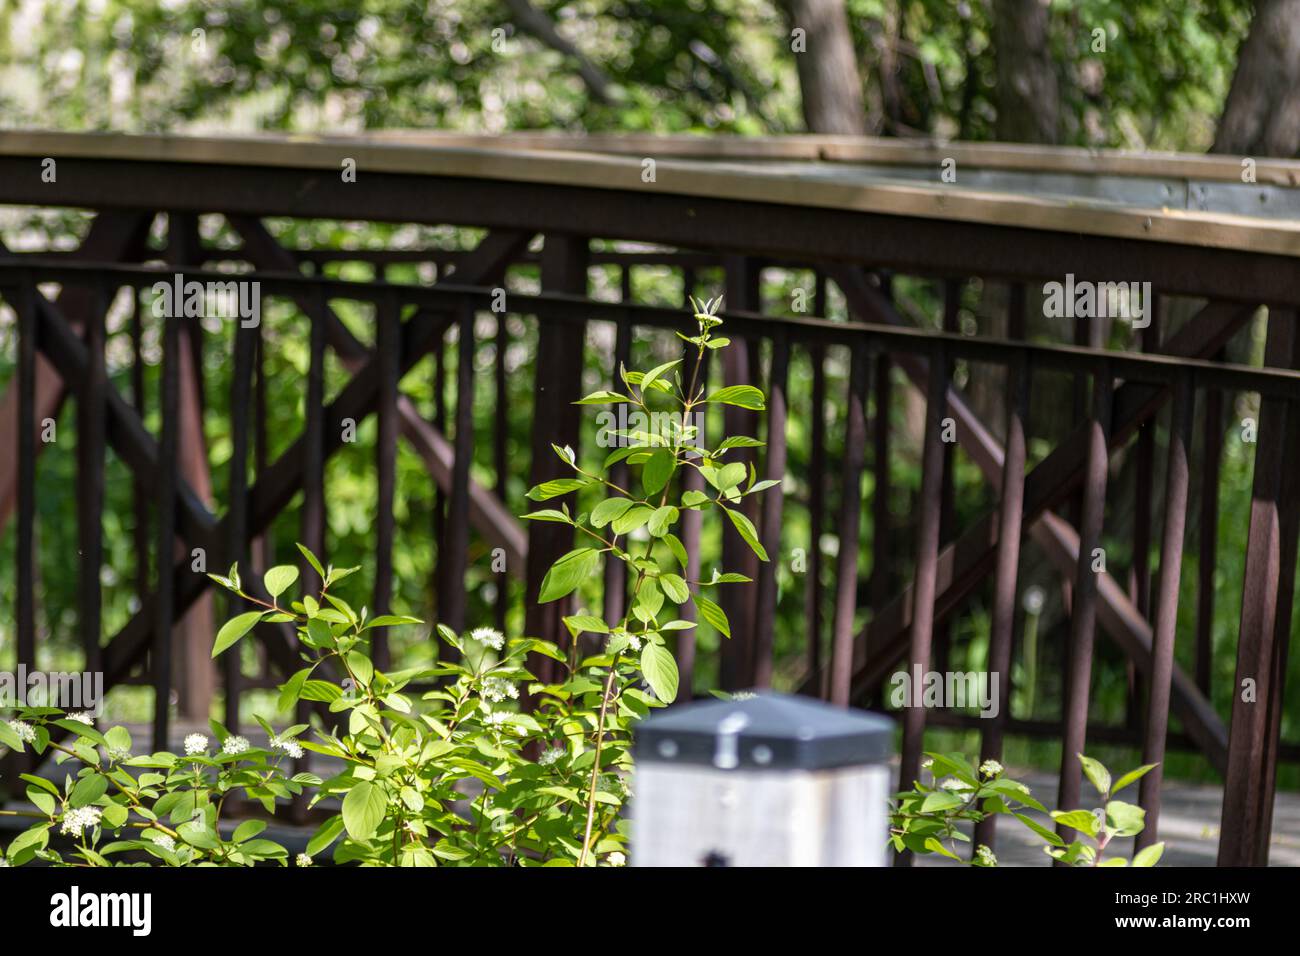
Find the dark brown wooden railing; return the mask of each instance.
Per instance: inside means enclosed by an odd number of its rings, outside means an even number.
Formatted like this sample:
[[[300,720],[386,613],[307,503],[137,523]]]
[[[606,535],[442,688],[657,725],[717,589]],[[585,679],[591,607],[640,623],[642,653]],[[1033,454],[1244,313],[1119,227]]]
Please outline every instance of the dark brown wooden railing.
[[[64,388],[77,404],[78,634],[89,670],[103,670],[107,686],[146,679],[155,689],[154,746],[167,746],[175,655],[188,667],[205,667],[174,630],[211,584],[190,568],[191,548],[204,548],[211,569],[269,561],[258,542],[298,496],[298,539],[324,552],[327,460],[341,447],[340,422],[377,416],[373,612],[387,612],[393,591],[397,444],[408,442],[439,489],[436,519],[438,619],[457,629],[490,622],[468,620],[465,582],[472,539],[503,549],[509,575],[522,578],[527,633],[564,644],[567,603],[535,604],[542,573],[572,543],[561,526],[515,521],[525,502],[505,500],[508,474],[536,482],[559,475],[550,444],[580,445],[579,399],[592,323],[615,327],[604,361],[610,381],[637,341],[689,330],[686,295],[725,290],[724,321],[734,344],[711,374],[725,383],[760,382],[769,396],[765,413],[728,409],[725,431],[766,437],[753,463],[765,478],[795,477],[808,493],[790,501],[775,488],[750,515],[769,554],[808,549],[799,655],[778,661],[781,560],[761,565],[729,528],[723,535],[722,564],[755,580],[724,592],[734,636],[710,663],[726,690],[782,682],[841,704],[881,702],[881,687],[898,668],[946,669],[965,604],[987,585],[991,610],[988,669],[1001,676],[997,719],[911,706],[902,713],[901,780],[917,777],[927,726],[979,728],[984,759],[999,758],[1008,734],[1061,740],[1060,803],[1080,803],[1079,753],[1092,741],[1128,744],[1159,763],[1170,747],[1197,752],[1226,779],[1220,863],[1265,863],[1278,761],[1300,758],[1280,737],[1300,511],[1292,480],[1300,461],[1300,293],[1273,277],[1284,257],[1153,243],[1133,268],[1165,279],[1161,297],[1205,296],[1198,314],[1169,333],[1156,324],[1118,348],[1104,348],[1081,320],[1071,343],[1026,340],[1027,286],[1068,272],[1101,276],[1125,263],[1135,241],[965,224],[957,244],[908,216],[849,222],[827,211],[697,199],[611,220],[607,204],[634,211],[627,199],[572,187],[567,208],[548,189],[474,182],[474,196],[493,204],[477,219],[459,203],[445,221],[487,228],[473,248],[368,250],[286,249],[261,217],[346,212],[273,199],[254,168],[246,194],[228,206],[188,199],[169,214],[166,248],[150,249],[145,238],[157,211],[130,195],[115,203],[88,186],[83,203],[102,209],[77,253],[0,253],[0,294],[16,318],[12,488],[0,481],[0,512],[16,520],[16,658],[30,668],[36,661],[35,523],[40,420],[57,412]],[[257,327],[233,335],[229,499],[213,512],[185,474],[185,454],[205,455],[192,410],[205,335],[197,321],[153,319],[146,290],[175,271],[194,281],[259,281],[263,297],[290,301],[310,325],[305,430],[279,457],[269,458],[265,408],[266,338]],[[1261,396],[1235,680],[1256,682],[1256,705],[1235,694],[1228,724],[1211,704],[1213,594],[1225,395]],[[1070,595],[1060,721],[1010,714],[1025,543],[1046,560]],[[104,465],[109,449],[132,471],[139,609],[116,635],[102,633]],[[1111,457],[1132,447],[1137,459],[1132,587],[1092,567],[1116,492],[1109,481]],[[297,670],[292,633],[271,624],[256,631],[264,673],[242,674],[234,654],[223,660],[226,723],[237,726],[239,694]],[[1044,375],[1073,377],[1079,413],[1073,430],[1029,468],[1033,432],[1035,381]],[[1101,632],[1120,650],[1134,687],[1122,725],[1090,723],[1088,715]],[[919,483],[906,521],[893,514],[890,498],[907,490],[895,466],[910,449],[892,420],[909,390],[924,397]],[[1006,335],[962,335],[958,322],[963,283],[975,277],[1006,286]],[[537,322],[532,409],[508,409],[510,314]],[[1269,307],[1264,366],[1230,365],[1223,351],[1265,301],[1233,270],[1243,267],[1278,291]],[[117,393],[107,374],[105,316],[123,288],[130,294],[131,395]],[[1000,368],[1002,421],[986,422],[954,379],[958,362]],[[763,269],[796,270],[809,279],[813,316],[763,308]],[[808,456],[790,456],[790,365],[798,360],[812,366]],[[1178,633],[1178,592],[1189,521],[1199,527],[1195,632]],[[963,525],[958,521],[957,450],[979,470],[997,503]],[[146,428],[141,342],[152,325],[163,343],[158,434]],[[638,268],[675,271],[684,290],[680,308],[635,302],[631,277]],[[932,280],[941,306],[930,328],[918,328],[894,292],[904,274]],[[473,407],[477,347],[494,342],[492,433],[476,429]],[[438,386],[434,415],[426,418],[399,383],[428,356]],[[205,248],[198,239],[197,211],[222,213],[242,243],[237,249]],[[332,305],[346,299],[375,309],[374,349],[350,333]],[[877,255],[848,241],[883,223],[896,228],[907,255]],[[511,460],[504,439],[515,414],[532,416],[532,453],[526,466]],[[386,266],[427,263],[439,278],[426,286],[383,281]],[[1158,837],[1159,770],[1142,782],[1146,843]],[[684,688],[704,661],[692,631],[680,632],[677,650]],[[618,269],[621,302],[591,298],[592,267]],[[617,616],[626,599],[616,564],[603,573],[604,611]],[[493,488],[474,482],[469,465],[478,442],[492,447]],[[346,281],[327,274],[340,261],[373,264],[376,281]],[[443,405],[448,330],[456,328],[455,402]],[[682,533],[698,581],[701,522],[689,512]],[[324,395],[330,353],[351,377],[329,402]],[[812,540],[790,541],[787,510],[806,508]],[[988,248],[960,250],[974,235],[1007,258],[993,269]],[[1177,640],[1193,645],[1193,673],[1177,665]],[[635,238],[667,246],[632,250],[599,241]],[[539,291],[517,291],[519,269],[541,276]],[[511,589],[499,587],[494,620],[505,622]],[[685,234],[674,216],[688,208],[701,219]],[[1207,490],[1189,517],[1191,475]],[[872,530],[869,562],[857,537],[865,518]],[[1167,406],[1170,421],[1162,448],[1154,422]],[[523,202],[516,227],[501,224],[509,204]],[[827,319],[832,293],[846,304],[844,318]],[[833,561],[820,547],[828,530],[840,540]],[[836,251],[814,233],[820,227],[844,241]],[[1159,563],[1147,561],[1160,514]],[[167,182],[182,197],[187,170]],[[847,369],[841,392],[827,369]],[[1163,488],[1152,487],[1163,455]],[[923,242],[943,245],[929,261]]]

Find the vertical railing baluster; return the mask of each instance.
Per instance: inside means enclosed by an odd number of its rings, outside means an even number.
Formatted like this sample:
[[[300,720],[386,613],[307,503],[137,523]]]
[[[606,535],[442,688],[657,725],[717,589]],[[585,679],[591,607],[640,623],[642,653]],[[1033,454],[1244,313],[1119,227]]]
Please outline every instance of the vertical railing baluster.
[[[873,380],[872,463],[873,477],[872,510],[872,567],[870,577],[870,598],[873,622],[878,618],[891,599],[893,576],[890,570],[896,557],[892,552],[892,513],[890,509],[891,485],[890,452],[890,414],[892,402],[891,360],[887,352],[882,352],[876,357]],[[868,657],[878,649],[869,644],[865,649]]]
[[[303,504],[300,516],[300,538],[305,547],[315,554],[323,566],[328,562],[325,547],[324,464],[325,460],[324,377],[326,335],[325,331],[326,311],[329,307],[323,287],[317,283],[312,292],[312,309],[309,315],[308,343],[309,347],[304,431]],[[300,564],[304,590],[315,595],[323,584],[314,570],[304,559]],[[263,474],[264,462],[259,459],[255,466],[259,474]],[[341,428],[341,423],[333,422],[330,427]],[[264,339],[259,334],[259,350]]]
[[[376,447],[377,498],[376,503],[376,557],[374,587],[374,614],[385,615],[390,609],[392,593],[393,550],[395,534],[394,502],[395,498],[398,427],[397,404],[401,362],[401,306],[395,293],[389,292],[377,305],[376,359],[379,385],[378,389]],[[372,633],[372,650],[376,667],[387,671],[391,662],[387,636],[382,628]]]
[[[761,542],[769,560],[759,564],[755,630],[754,686],[768,688],[772,679],[779,565],[781,557],[781,529],[784,499],[783,485],[787,455],[786,421],[787,417],[787,389],[789,358],[789,343],[784,329],[778,329],[773,335],[767,399],[768,417],[764,478],[778,483],[767,489],[762,498]]]
[[[1242,598],[1234,687],[1241,688],[1250,680],[1255,694],[1233,693],[1218,862],[1219,866],[1249,866],[1267,863],[1269,822],[1265,819],[1268,753],[1274,744],[1269,710],[1279,690],[1277,639],[1282,620],[1279,587],[1284,566],[1288,576],[1294,575],[1294,554],[1290,566],[1283,565],[1290,530],[1283,525],[1290,517],[1282,503],[1287,479],[1289,418],[1296,413],[1283,399],[1266,397],[1260,403],[1246,559],[1242,581]],[[1295,314],[1287,310],[1269,309],[1264,365],[1274,368],[1294,368],[1295,352],[1299,346]]]
[[[436,614],[441,614],[443,597],[442,588],[446,547],[447,497],[435,480],[433,484],[433,511],[432,520],[435,549],[432,580],[433,586],[433,606]],[[436,430],[445,437],[447,436],[446,369],[446,331],[437,335],[433,348],[432,388],[433,392],[433,423]],[[454,654],[454,650],[437,640],[440,655]]]
[[[254,470],[257,475],[266,474],[270,456],[268,432],[268,419],[266,381],[266,339],[263,324],[259,323],[256,332],[254,403]],[[251,563],[256,572],[261,573],[273,565],[274,557],[274,536],[267,530],[255,539]],[[321,560],[325,560],[322,540],[322,551],[317,552]],[[311,547],[308,537],[304,536],[303,543]],[[307,412],[310,417],[312,406],[309,399]]]
[[[135,553],[135,581],[137,598],[143,603],[150,589],[151,572],[150,565],[150,514],[151,492],[144,474],[133,472],[132,483],[133,542]],[[140,290],[130,286],[131,309],[129,319],[131,347],[131,361],[130,378],[132,407],[142,422],[145,418],[146,406],[144,381],[143,336],[143,324],[140,305]]]
[[[927,398],[917,533],[916,564],[913,585],[913,602],[909,657],[909,675],[926,672],[930,665],[934,622],[941,509],[941,488],[943,443],[941,434],[946,410],[948,356],[946,343],[939,341],[932,348],[928,357]],[[925,709],[920,700],[912,699],[902,713],[903,737],[899,783],[901,789],[910,789],[919,776],[925,721]],[[902,852],[896,862],[900,865],[911,865],[911,852]]]
[[[1164,505],[1164,525],[1152,646],[1152,660],[1142,763],[1156,765],[1140,782],[1140,803],[1146,809],[1145,828],[1136,836],[1135,847],[1140,850],[1156,842],[1161,804],[1161,794],[1169,714],[1188,489],[1188,458],[1192,427],[1191,422],[1194,394],[1190,375],[1184,373],[1175,387],[1170,421]]]
[[[603,604],[605,619],[612,623],[622,619],[626,611],[627,564],[610,554],[606,558],[603,573]],[[630,314],[617,324],[613,361],[610,378],[612,390],[622,392],[624,387],[619,375],[619,369],[629,364],[632,332],[632,323]],[[624,459],[611,465],[609,476],[611,482],[620,487],[627,487],[628,477],[628,467]],[[632,302],[631,279],[631,266],[623,265],[620,275],[621,301],[628,303]]]
[[[861,479],[865,457],[866,435],[865,403],[868,390],[868,358],[866,346],[856,341],[851,347],[838,529],[839,543],[836,565],[836,583],[828,696],[831,703],[848,707],[851,690],[855,617],[857,606],[860,514],[861,506]]]
[[[18,476],[16,555],[17,616],[16,664],[32,670],[36,669],[35,608],[35,530],[36,418],[37,291],[29,276],[23,275],[17,301],[18,335],[18,425],[17,432]]]
[[[1267,700],[1267,716],[1260,772],[1262,789],[1261,832],[1255,863],[1261,867],[1268,864],[1277,782],[1276,776],[1281,744],[1281,726],[1284,706],[1295,591],[1295,570],[1300,546],[1300,495],[1283,494],[1278,510],[1280,533],[1280,567],[1283,571],[1278,580],[1277,606],[1270,682],[1271,690]],[[1294,475],[1300,471],[1300,403],[1292,401],[1286,404],[1287,427],[1285,443],[1283,475]],[[1300,336],[1297,337],[1290,369],[1300,368]],[[1290,322],[1300,321],[1300,316],[1293,310],[1287,315]]]
[[[474,445],[473,417],[475,340],[474,335],[475,311],[468,299],[460,307],[458,338],[454,456],[448,514],[446,559],[443,563],[446,573],[442,586],[443,593],[441,601],[443,623],[458,633],[467,627],[465,580],[469,546],[469,484]]]
[[[493,438],[494,490],[500,501],[508,504],[508,489],[509,467],[508,448],[510,424],[509,409],[509,387],[506,357],[509,341],[508,314],[503,311],[496,315],[494,373],[495,398]],[[510,594],[510,574],[502,573],[497,576],[497,586],[494,611],[496,628],[505,632]]]
[[[255,329],[236,322],[234,328],[234,354],[230,398],[230,420],[231,450],[227,517],[226,562],[239,565],[241,573],[252,577],[251,570],[247,565],[249,416],[250,406],[248,399],[252,389],[253,369],[257,338]],[[240,732],[239,704],[242,686],[241,645],[237,645],[222,655],[221,664],[225,692],[224,707],[224,724],[233,735]],[[234,593],[226,595],[226,612],[231,618],[247,607]]]
[[[724,642],[721,651],[720,683],[723,690],[734,691],[752,679],[753,645],[755,638],[755,583],[729,585],[720,596],[720,604],[729,621],[732,639]],[[745,256],[728,256],[726,263],[726,308],[746,312],[758,312],[761,306],[760,287],[761,271],[757,262]],[[722,531],[722,563],[725,571],[744,574],[753,583],[757,577],[757,557],[728,521]],[[759,365],[751,359],[750,341],[739,337],[722,354],[724,385],[752,384]],[[756,412],[728,404],[723,409],[724,431],[727,436],[742,435],[753,437],[758,429]],[[748,464],[757,462],[751,449],[738,449],[732,460]],[[746,501],[741,509],[753,521],[753,508]]]
[[[178,483],[180,415],[180,373],[182,338],[181,323],[186,320],[179,315],[164,315],[162,319],[161,420],[157,489],[158,515],[156,545],[156,598],[151,651],[152,680],[154,692],[153,749],[158,752],[169,749],[168,737],[170,709],[173,619],[175,606],[175,542],[176,500]]]
[[[684,573],[689,587],[700,578],[700,548],[703,514],[699,509],[683,509],[681,517],[681,540],[688,557]],[[697,651],[695,628],[676,631],[676,651],[679,673],[678,703],[692,700]],[[704,480],[697,468],[689,467],[682,470],[681,492],[704,490]],[[689,269],[683,271],[683,308],[690,308],[689,296],[695,293],[695,273]],[[700,367],[697,391],[701,394],[707,394],[709,373],[709,357],[707,353]],[[694,602],[688,601],[679,608],[682,620],[694,623],[698,620]],[[695,347],[683,342],[684,365],[695,361]],[[699,442],[703,448],[709,444],[706,430],[701,428]]]
[[[808,501],[809,521],[809,546],[807,564],[807,593],[806,597],[808,669],[818,696],[825,696],[827,675],[823,671],[822,637],[823,627],[823,600],[821,539],[824,533],[826,502],[826,476],[824,468],[826,453],[826,423],[825,419],[826,385],[825,367],[826,353],[824,346],[817,344],[808,348],[812,370],[810,446],[808,469],[809,495]]]
[[[1078,756],[1085,747],[1097,611],[1098,573],[1093,570],[1095,552],[1101,547],[1108,471],[1108,454],[1113,396],[1113,382],[1108,361],[1103,359],[1094,367],[1092,413],[1088,422],[1089,444],[1085,470],[1078,559],[1074,589],[1064,704],[1063,746],[1058,798],[1060,808],[1078,808],[1081,794],[1081,764]],[[1072,839],[1073,829],[1059,824],[1056,832],[1066,841]]]
[[[1007,363],[1005,441],[998,521],[998,540],[990,634],[988,673],[998,679],[995,716],[983,722],[981,761],[1001,761],[1005,728],[1010,716],[1010,679],[1022,529],[1026,452],[1026,426],[1032,372],[1025,352],[1019,352]],[[1010,288],[1011,337],[1020,338],[1024,333],[1025,287],[1018,284]],[[974,843],[995,847],[997,814],[989,814],[976,825]]]
[[[1129,592],[1136,608],[1145,620],[1151,620],[1151,587],[1150,552],[1152,537],[1152,513],[1151,502],[1154,481],[1155,423],[1150,420],[1140,427],[1136,441],[1132,570]],[[1125,726],[1138,731],[1142,715],[1141,676],[1131,657],[1126,659],[1124,664],[1127,689],[1125,704]],[[1159,352],[1159,299],[1153,296],[1151,322],[1141,333],[1140,343],[1143,352]]]
[[[1207,386],[1204,390],[1203,445],[1204,451],[1199,518],[1197,613],[1194,675],[1197,687],[1208,697],[1211,691],[1212,674],[1215,595],[1215,579],[1217,568],[1217,539],[1219,516],[1219,491],[1222,463],[1224,394],[1218,389]],[[1215,360],[1223,361],[1226,357],[1221,351]]]
[[[582,396],[582,374],[585,362],[586,322],[570,322],[539,310],[533,398],[533,425],[530,438],[529,487],[572,473],[555,454],[552,446],[569,447],[580,454],[581,408],[575,404]],[[572,648],[562,618],[572,613],[576,598],[572,595],[540,605],[537,600],[543,580],[551,565],[573,547],[573,529],[559,523],[532,521],[528,529],[528,549],[525,573],[525,633],[568,649]],[[552,233],[546,237],[540,256],[542,290],[585,296],[589,288],[590,243],[587,238]],[[558,676],[557,662],[541,654],[529,660],[539,680],[548,681]],[[550,507],[576,507],[576,493],[552,500]]]
[[[85,340],[88,364],[86,377],[78,385],[77,461],[78,563],[78,630],[88,672],[102,672],[102,654],[100,644],[102,617],[101,575],[103,560],[103,515],[107,424],[106,316],[111,304],[111,295],[102,277],[95,282],[85,325]]]
[[[942,468],[940,502],[940,543],[953,539],[956,524],[954,478],[955,442],[944,442],[942,452]],[[956,334],[960,331],[960,309],[963,284],[962,279],[948,279],[943,284],[943,304],[942,329],[945,333]],[[948,672],[952,634],[950,621],[945,619],[936,623],[934,638],[934,655],[937,671]],[[944,374],[948,380],[952,380],[956,365],[950,360]]]

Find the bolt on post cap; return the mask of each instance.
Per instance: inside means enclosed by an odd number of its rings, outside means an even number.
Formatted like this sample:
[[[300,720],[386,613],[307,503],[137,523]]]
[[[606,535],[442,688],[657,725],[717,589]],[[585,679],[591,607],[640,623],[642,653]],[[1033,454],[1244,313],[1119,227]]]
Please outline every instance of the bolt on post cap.
[[[809,698],[769,691],[742,694],[739,699],[713,700],[674,707],[645,719],[635,728],[634,751],[637,761],[710,766],[720,769],[782,769],[819,770],[886,762],[893,751],[893,721],[879,715],[837,707]]]

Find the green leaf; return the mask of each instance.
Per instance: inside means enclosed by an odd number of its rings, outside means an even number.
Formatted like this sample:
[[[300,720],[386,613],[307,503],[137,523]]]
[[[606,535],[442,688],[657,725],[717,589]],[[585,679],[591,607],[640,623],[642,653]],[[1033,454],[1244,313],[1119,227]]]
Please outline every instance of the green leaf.
[[[360,781],[349,790],[342,803],[342,816],[345,828],[352,839],[365,842],[373,837],[384,817],[387,802],[382,788],[368,781]]]
[[[308,842],[305,852],[310,856],[315,856],[330,846],[344,830],[344,821],[341,815],[336,815],[325,821]]]
[[[1054,847],[1065,847],[1065,841],[1053,831],[1043,826],[1025,814],[1013,813],[1012,815],[1024,825]]]
[[[370,684],[374,674],[374,666],[371,660],[361,653],[354,651],[348,653],[345,658],[348,667],[361,685],[366,686]]]
[[[612,521],[618,518],[634,505],[633,501],[620,497],[614,497],[603,500],[592,509],[589,520],[592,526],[596,528],[603,528]]]
[[[647,495],[654,495],[661,491],[670,479],[677,465],[675,454],[670,450],[663,447],[654,451],[644,466],[642,474],[642,484]]]
[[[1121,837],[1133,836],[1141,832],[1144,827],[1145,810],[1136,805],[1116,800],[1108,802],[1105,809],[1108,829]]]
[[[13,840],[7,851],[7,857],[13,865],[18,866],[27,860],[24,851],[44,849],[48,844],[48,832],[51,825],[47,823],[39,823],[25,831]]]
[[[541,483],[528,491],[527,497],[536,501],[541,501],[567,494],[582,488],[591,483],[588,479],[560,478]]]
[[[946,790],[937,790],[926,795],[920,807],[920,812],[925,813],[940,812],[962,806],[966,801],[956,794]]]
[[[722,609],[714,602],[700,595],[694,595],[694,602],[700,617],[716,629],[726,638],[730,638],[731,634],[728,620]]]
[[[689,599],[690,593],[685,580],[676,574],[664,573],[659,578],[660,585],[665,595],[676,604],[681,605]]]
[[[659,377],[681,363],[682,359],[677,359],[663,364],[656,367],[642,377],[640,383],[643,392],[652,386]]]
[[[1052,811],[1051,816],[1059,824],[1077,830],[1091,837],[1096,838],[1098,831],[1097,818],[1091,813],[1084,810],[1074,810],[1072,811]]]
[[[7,721],[0,720],[0,743],[12,751],[21,753],[24,749],[23,743],[14,731],[8,725]]]
[[[314,668],[306,668],[297,672],[281,686],[276,708],[277,711],[285,711],[299,700],[304,685]]]
[[[619,393],[607,390],[599,390],[592,393],[573,404],[588,405],[614,403],[627,403],[632,401],[630,398]]]
[[[1117,794],[1126,787],[1140,779],[1157,766],[1159,764],[1144,765],[1123,775],[1115,782],[1111,791],[1111,795]]]
[[[109,747],[118,750],[126,752],[130,752],[133,746],[133,742],[129,732],[124,726],[116,725],[104,733],[105,741]]]
[[[297,547],[323,582],[326,576],[326,572],[317,558],[310,550],[298,542]]]
[[[681,568],[685,568],[688,562],[688,556],[684,546],[678,537],[674,534],[670,533],[663,534],[663,539]]]
[[[256,623],[261,619],[263,612],[253,611],[238,615],[222,626],[216,637],[211,657],[214,659],[224,651],[236,643],[251,630]]]
[[[946,847],[935,837],[927,837],[924,842],[924,848],[931,852],[937,853],[945,857],[955,860],[961,860],[957,856]]]
[[[538,599],[539,603],[547,603],[561,598],[569,594],[594,573],[599,564],[600,553],[590,548],[580,548],[570,552],[559,559],[547,572],[542,582]]]
[[[740,447],[762,447],[764,442],[745,436],[733,436],[724,440],[717,448],[717,454],[720,454],[730,449]]]
[[[707,402],[728,404],[754,410],[763,410],[765,407],[763,391],[753,386],[747,385],[736,385],[722,388],[715,392],[706,399]]]
[[[653,513],[654,509],[647,505],[638,503],[634,505],[617,518],[612,521],[611,528],[617,535],[627,534],[643,526],[649,519]]]
[[[1110,794],[1111,778],[1108,770],[1099,762],[1082,754],[1078,754],[1084,773],[1102,797],[1106,799]]]
[[[732,462],[715,471],[702,469],[705,478],[715,487],[724,492],[736,487],[743,481],[747,474],[746,465],[742,462]]]
[[[655,537],[661,537],[665,535],[668,529],[678,520],[680,513],[676,506],[666,505],[656,509],[650,517],[647,524],[650,534]]]
[[[251,839],[266,829],[267,825],[265,821],[257,820],[247,820],[239,824],[232,836],[232,842],[239,844]]]
[[[572,519],[567,515],[560,511],[552,509],[543,509],[538,511],[525,514],[521,516],[524,519],[545,521],[561,523],[572,524]]]
[[[297,567],[287,565],[271,567],[265,574],[263,581],[265,587],[272,598],[276,598],[294,584],[298,578],[299,574]]]
[[[748,517],[736,510],[724,508],[725,512],[738,532],[748,545],[763,562],[769,560],[766,550],[758,540],[756,529]]]
[[[1145,848],[1137,853],[1133,858],[1131,865],[1134,867],[1154,867],[1163,854],[1165,845],[1162,841]]]
[[[609,633],[609,626],[605,621],[592,615],[573,615],[563,618],[564,622],[573,633],[591,632],[596,633]]]
[[[96,772],[80,779],[74,787],[68,800],[70,808],[80,808],[92,804],[106,793],[108,786],[108,780]]]
[[[671,703],[677,695],[679,678],[677,666],[672,654],[664,647],[649,640],[643,645],[640,662],[642,674],[659,700],[665,703]]]
[[[39,810],[48,816],[53,816],[55,809],[55,799],[51,794],[33,786],[28,786],[26,790],[27,799]]]
[[[114,829],[122,827],[127,821],[130,813],[126,807],[116,803],[111,803],[103,809],[102,816],[103,823],[107,828]]]

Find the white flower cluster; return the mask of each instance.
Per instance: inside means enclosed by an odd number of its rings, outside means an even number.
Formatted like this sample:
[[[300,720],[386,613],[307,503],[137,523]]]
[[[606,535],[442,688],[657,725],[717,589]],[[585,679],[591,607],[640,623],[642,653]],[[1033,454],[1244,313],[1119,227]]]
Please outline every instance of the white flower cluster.
[[[80,836],[87,829],[92,829],[100,824],[101,812],[99,808],[88,806],[67,811],[64,815],[60,832],[66,835]]]
[[[509,711],[494,711],[487,714],[483,722],[489,727],[499,730],[503,729],[510,716]]]
[[[567,752],[565,748],[561,747],[555,747],[547,750],[540,755],[538,759],[539,766],[551,766],[565,756]]]
[[[941,788],[952,791],[965,790],[970,789],[970,786],[958,778],[952,777],[944,780],[940,785]]]
[[[498,677],[486,677],[482,682],[481,694],[483,698],[493,703],[500,703],[507,699],[518,699],[519,691],[514,683],[504,678]]]
[[[629,633],[627,636],[628,638],[628,644],[631,650],[636,651],[640,651],[642,646],[642,642],[640,637]]]
[[[313,861],[312,857],[305,853],[301,853],[296,856],[295,862],[298,867],[309,867],[313,865]]]
[[[470,635],[472,639],[488,647],[498,651],[502,649],[504,645],[505,638],[503,633],[491,627],[481,627],[473,630]]]
[[[987,777],[995,777],[1003,772],[1004,768],[999,762],[990,759],[983,762],[980,767],[980,773]]]
[[[33,743],[36,738],[35,728],[30,724],[20,720],[15,719],[8,722],[9,727],[18,737],[22,741],[26,743]]]
[[[108,747],[105,751],[111,762],[119,762],[128,759],[131,755],[129,749],[117,747]]]
[[[991,849],[988,846],[980,844],[976,850],[976,859],[979,864],[986,866],[997,866],[997,858]]]
[[[204,735],[196,733],[188,734],[184,739],[184,748],[186,756],[196,756],[206,754],[209,744],[208,738]]]
[[[291,738],[282,738],[278,736],[273,736],[269,742],[269,746],[273,749],[277,749],[281,750],[291,758],[296,759],[301,759],[304,755],[304,750],[300,743],[296,740]]]
[[[224,740],[222,747],[223,754],[232,755],[236,755],[244,753],[249,749],[250,745],[249,741],[244,737],[235,735],[231,735]]]
[[[609,864],[616,867],[624,866],[626,863],[626,855],[618,851],[614,851],[609,853],[606,859]]]
[[[176,848],[174,839],[170,836],[165,834],[156,834],[150,839],[154,844],[167,851],[174,852]]]
[[[93,727],[95,724],[95,717],[93,713],[85,711],[67,714],[67,719],[73,721],[79,722]]]

